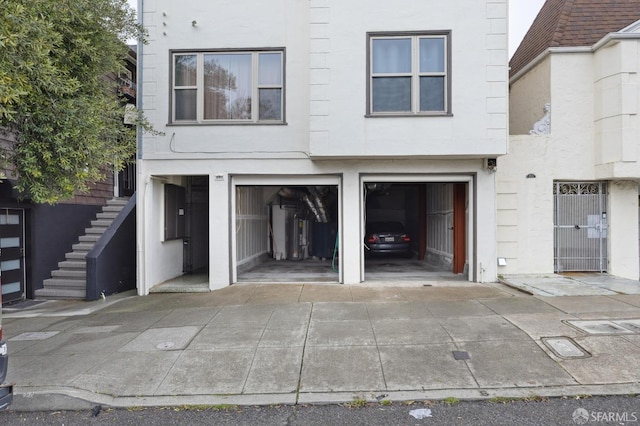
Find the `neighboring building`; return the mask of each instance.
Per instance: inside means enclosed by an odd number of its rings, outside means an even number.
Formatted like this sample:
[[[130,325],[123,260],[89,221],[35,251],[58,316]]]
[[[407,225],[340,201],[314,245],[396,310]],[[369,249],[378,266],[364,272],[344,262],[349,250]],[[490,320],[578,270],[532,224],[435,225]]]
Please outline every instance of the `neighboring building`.
[[[16,177],[12,170],[3,170],[8,178],[0,182],[0,261],[2,277],[2,303],[35,298],[77,298],[82,299],[86,297],[86,256],[122,207],[123,201],[110,202],[115,197],[129,198],[135,191],[135,166],[131,165],[116,175],[110,170],[106,171],[104,181],[93,184],[88,192],[76,194],[74,198],[53,205],[32,203],[27,194],[18,193],[13,187]],[[132,48],[126,62],[127,71],[119,75],[110,74],[106,77],[115,82],[125,102],[135,104],[136,94],[136,51]],[[0,143],[6,146],[12,144],[12,134],[0,134]],[[104,207],[112,212],[102,212]],[[106,208],[108,201],[112,205]]]
[[[352,285],[367,280],[365,228],[372,221],[400,221],[412,238],[418,258],[442,266],[443,275],[463,274],[470,281],[493,281],[497,278],[495,159],[507,153],[507,0],[415,0],[398,3],[367,0],[324,0],[268,2],[191,2],[188,6],[172,0],[142,2],[142,22],[149,31],[149,42],[140,53],[139,80],[142,85],[139,104],[155,129],[165,134],[142,136],[138,158],[138,293],[147,295],[152,287],[186,273],[203,271],[210,290],[236,283],[252,268],[272,262],[299,262],[298,281],[326,280],[317,273],[322,267],[337,270],[330,280]],[[278,282],[292,278],[280,273],[266,280]]]
[[[638,227],[638,182],[640,178],[640,37],[640,0],[601,2],[586,0],[547,0],[510,62],[510,154],[499,159],[498,171],[498,255],[506,259],[506,266],[499,268],[499,274],[546,273],[572,271],[604,271],[617,276],[633,279],[639,278]]]

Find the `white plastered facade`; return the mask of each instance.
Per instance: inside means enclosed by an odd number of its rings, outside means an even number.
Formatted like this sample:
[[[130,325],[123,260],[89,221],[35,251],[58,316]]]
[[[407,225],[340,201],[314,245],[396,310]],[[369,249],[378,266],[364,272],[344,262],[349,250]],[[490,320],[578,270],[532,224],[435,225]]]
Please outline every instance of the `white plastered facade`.
[[[608,258],[607,273],[637,281],[639,275],[638,182],[640,178],[640,82],[637,75],[640,70],[640,27],[637,23],[617,33],[608,35],[594,46],[585,48],[551,48],[511,79],[510,104],[510,135],[509,154],[500,158],[498,172],[498,256],[506,258],[507,265],[499,268],[498,274],[554,273],[554,226],[553,181],[601,181],[607,183]],[[529,134],[537,121],[543,118],[545,104],[550,104],[551,129],[548,134]]]
[[[170,0],[144,1],[140,10],[151,41],[142,50],[142,109],[160,135],[146,135],[141,139],[138,167],[138,293],[147,295],[151,287],[182,274],[182,240],[163,241],[164,184],[180,185],[184,176],[208,176],[209,188],[209,285],[212,290],[233,284],[236,279],[234,222],[236,185],[335,185],[339,191],[340,283],[353,284],[363,281],[363,183],[373,179],[392,182],[459,182],[468,184],[467,253],[470,281],[494,281],[497,275],[496,258],[496,175],[485,168],[485,160],[507,153],[507,0],[409,1],[400,10],[389,2],[313,0],[309,1],[253,2],[250,10],[241,2],[194,2],[187,8]],[[171,50],[226,49],[254,49],[258,48],[284,48],[286,59],[285,101],[286,121],[283,125],[176,125],[170,123]],[[366,33],[378,31],[451,31],[451,115],[432,117],[366,117]]]

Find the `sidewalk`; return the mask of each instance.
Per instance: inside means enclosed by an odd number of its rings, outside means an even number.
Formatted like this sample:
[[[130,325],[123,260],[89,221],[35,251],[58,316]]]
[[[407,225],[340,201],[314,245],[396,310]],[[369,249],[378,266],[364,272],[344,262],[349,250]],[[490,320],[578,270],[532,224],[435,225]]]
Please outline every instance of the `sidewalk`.
[[[514,397],[640,393],[640,294],[550,297],[529,295],[500,284],[457,283],[453,286],[374,287],[327,284],[237,285],[209,293],[154,294],[143,297],[126,294],[95,302],[50,302],[4,314],[4,332],[10,350],[9,381],[16,382],[13,410],[88,408],[96,404],[118,406],[328,403],[362,399],[419,400],[447,398],[478,399],[499,396]]]

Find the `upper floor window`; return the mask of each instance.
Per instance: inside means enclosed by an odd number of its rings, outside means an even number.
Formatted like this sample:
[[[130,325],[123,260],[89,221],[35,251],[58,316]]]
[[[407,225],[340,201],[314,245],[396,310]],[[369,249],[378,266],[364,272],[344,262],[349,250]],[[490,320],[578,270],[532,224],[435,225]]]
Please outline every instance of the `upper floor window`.
[[[209,123],[230,122],[235,123],[284,122],[284,50],[244,51],[234,51],[179,52],[172,55],[173,72],[172,81],[173,92],[172,109],[172,122]]]
[[[451,79],[449,67],[450,59],[450,32],[428,32],[412,33],[368,33],[368,114],[375,115],[441,115],[450,113],[450,83]]]

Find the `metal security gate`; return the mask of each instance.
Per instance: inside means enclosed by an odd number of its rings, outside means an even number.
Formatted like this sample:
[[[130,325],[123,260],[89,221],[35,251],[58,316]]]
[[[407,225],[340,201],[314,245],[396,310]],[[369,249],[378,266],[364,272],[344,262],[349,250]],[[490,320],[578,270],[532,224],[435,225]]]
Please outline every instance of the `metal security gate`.
[[[554,182],[554,248],[555,252],[554,261],[555,272],[574,271],[594,271],[605,272],[607,268],[607,182]]]

